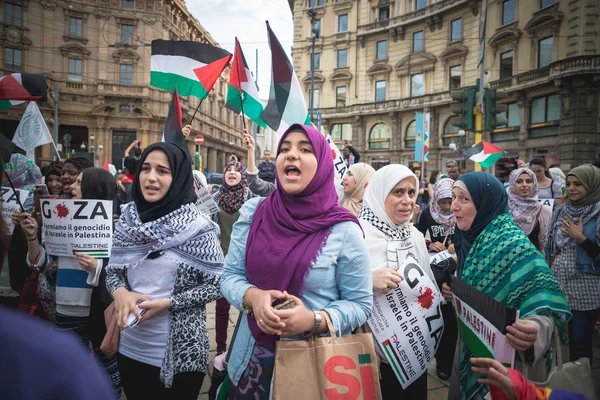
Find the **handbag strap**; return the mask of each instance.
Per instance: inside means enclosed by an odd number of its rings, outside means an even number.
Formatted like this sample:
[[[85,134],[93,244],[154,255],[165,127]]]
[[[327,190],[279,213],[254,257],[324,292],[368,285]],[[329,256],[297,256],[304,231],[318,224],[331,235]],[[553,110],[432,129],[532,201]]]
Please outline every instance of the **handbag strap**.
[[[233,347],[239,328],[243,314],[243,312],[239,312],[238,318],[235,326],[234,331],[232,338],[230,342],[229,350],[231,350]],[[231,354],[231,351],[228,351],[227,354],[226,358],[225,363],[228,364]]]

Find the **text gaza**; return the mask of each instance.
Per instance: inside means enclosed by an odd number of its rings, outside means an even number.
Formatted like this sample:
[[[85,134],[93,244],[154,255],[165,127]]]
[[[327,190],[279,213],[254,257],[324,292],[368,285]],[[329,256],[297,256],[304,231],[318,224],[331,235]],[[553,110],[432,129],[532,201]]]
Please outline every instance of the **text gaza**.
[[[17,194],[10,188],[4,187],[2,187],[2,201],[8,203],[20,204],[19,201]],[[6,199],[4,199],[5,195],[10,192],[11,194],[9,195],[11,196]]]
[[[94,207],[88,207],[89,202],[85,201],[74,201],[73,204],[77,208],[72,218],[74,220],[79,220],[94,219],[98,216],[100,216],[107,220],[109,219],[108,214],[102,202],[95,203]],[[42,202],[42,213],[45,218],[52,218],[52,211],[49,206],[49,202]]]

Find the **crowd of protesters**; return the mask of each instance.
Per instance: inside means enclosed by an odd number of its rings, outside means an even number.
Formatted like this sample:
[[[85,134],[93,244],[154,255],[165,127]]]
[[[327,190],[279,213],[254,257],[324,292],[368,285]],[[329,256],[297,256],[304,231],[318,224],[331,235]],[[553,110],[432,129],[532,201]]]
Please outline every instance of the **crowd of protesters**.
[[[66,380],[81,380],[85,370],[90,380],[88,391],[80,382],[64,383],[64,389],[57,389],[45,379],[31,386],[14,372],[1,377],[0,398],[44,398],[43,389],[80,393],[77,398],[120,398],[122,389],[129,400],[154,398],[196,399],[208,370],[209,350],[206,304],[216,301],[216,355],[227,354],[229,399],[270,399],[277,341],[327,335],[326,316],[338,336],[346,336],[358,329],[367,331],[374,295],[395,289],[405,277],[396,270],[409,255],[433,281],[437,281],[430,260],[435,254],[448,251],[455,276],[508,307],[519,310],[519,320],[506,327],[508,341],[520,356],[515,369],[528,368],[529,379],[546,380],[555,332],[569,347],[569,360],[593,359],[592,343],[596,321],[600,316],[600,168],[590,162],[562,172],[556,156],[532,159],[527,163],[507,156],[499,161],[494,174],[461,171],[460,160],[448,160],[444,171],[432,170],[428,177],[420,167],[392,164],[375,171],[347,141],[340,149],[347,168],[343,179],[336,181],[331,146],[316,128],[295,124],[284,133],[276,149],[263,151],[263,160],[256,165],[254,137],[246,132],[243,139],[248,152],[245,166],[233,152],[223,172],[223,184],[213,192],[200,172],[193,170],[189,152],[170,143],[156,143],[143,150],[135,140],[125,152],[124,171],[115,176],[79,156],[41,168],[21,154],[13,154],[6,166],[2,185],[30,191],[20,210],[12,215],[12,235],[1,220],[0,311],[4,322],[0,328],[1,357],[16,363],[24,332],[38,330],[50,347],[64,346],[64,355],[54,347],[35,354],[33,347],[20,351],[33,359],[43,353],[46,364],[81,363],[81,368]],[[521,392],[540,393],[517,372],[492,360],[474,358],[459,335],[453,307],[451,281],[438,281],[440,294],[448,301],[442,307],[445,330],[436,355],[437,376],[450,382],[450,399],[484,399],[487,395],[519,398]],[[71,257],[48,255],[42,229],[40,199],[81,199],[113,201],[113,246],[110,258],[98,258],[78,253]],[[378,353],[382,399],[427,399],[427,373],[403,389],[386,357]],[[117,353],[106,354],[101,345],[113,323],[120,331]],[[8,312],[7,308],[26,310],[70,335],[57,335],[39,322]],[[234,342],[227,344],[230,306],[242,312]],[[211,215],[202,211],[200,189],[210,193],[219,210]],[[289,299],[295,307],[278,310],[273,306]],[[87,347],[87,358],[99,360],[100,369],[84,360]],[[105,311],[113,304],[113,319],[105,319]],[[34,293],[25,289],[30,281],[38,284]]]

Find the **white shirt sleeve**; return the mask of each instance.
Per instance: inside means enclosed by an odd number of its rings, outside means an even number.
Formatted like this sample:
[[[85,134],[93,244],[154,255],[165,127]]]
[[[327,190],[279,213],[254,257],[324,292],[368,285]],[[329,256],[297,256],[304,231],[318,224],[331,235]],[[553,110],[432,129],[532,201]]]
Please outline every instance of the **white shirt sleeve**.
[[[88,277],[86,283],[92,286],[98,286],[99,282],[99,278],[103,267],[103,260],[101,259],[97,259],[97,263],[96,268],[94,272],[89,272],[88,270]]]

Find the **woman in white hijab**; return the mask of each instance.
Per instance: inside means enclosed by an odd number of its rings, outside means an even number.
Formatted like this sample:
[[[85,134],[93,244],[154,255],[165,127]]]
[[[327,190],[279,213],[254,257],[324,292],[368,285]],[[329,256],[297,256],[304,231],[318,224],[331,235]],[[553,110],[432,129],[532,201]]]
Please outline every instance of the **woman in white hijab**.
[[[412,256],[433,281],[436,281],[429,265],[429,257],[423,234],[412,223],[412,216],[418,192],[419,184],[417,177],[404,165],[389,165],[376,171],[365,193],[362,209],[358,217],[365,234],[369,252],[373,277],[373,293],[386,293],[391,289],[397,288],[399,283],[403,278],[397,270],[408,256]],[[402,398],[418,400],[427,398],[427,374],[425,373],[412,384],[403,390],[391,367],[383,359],[380,365],[382,396],[384,400]]]

